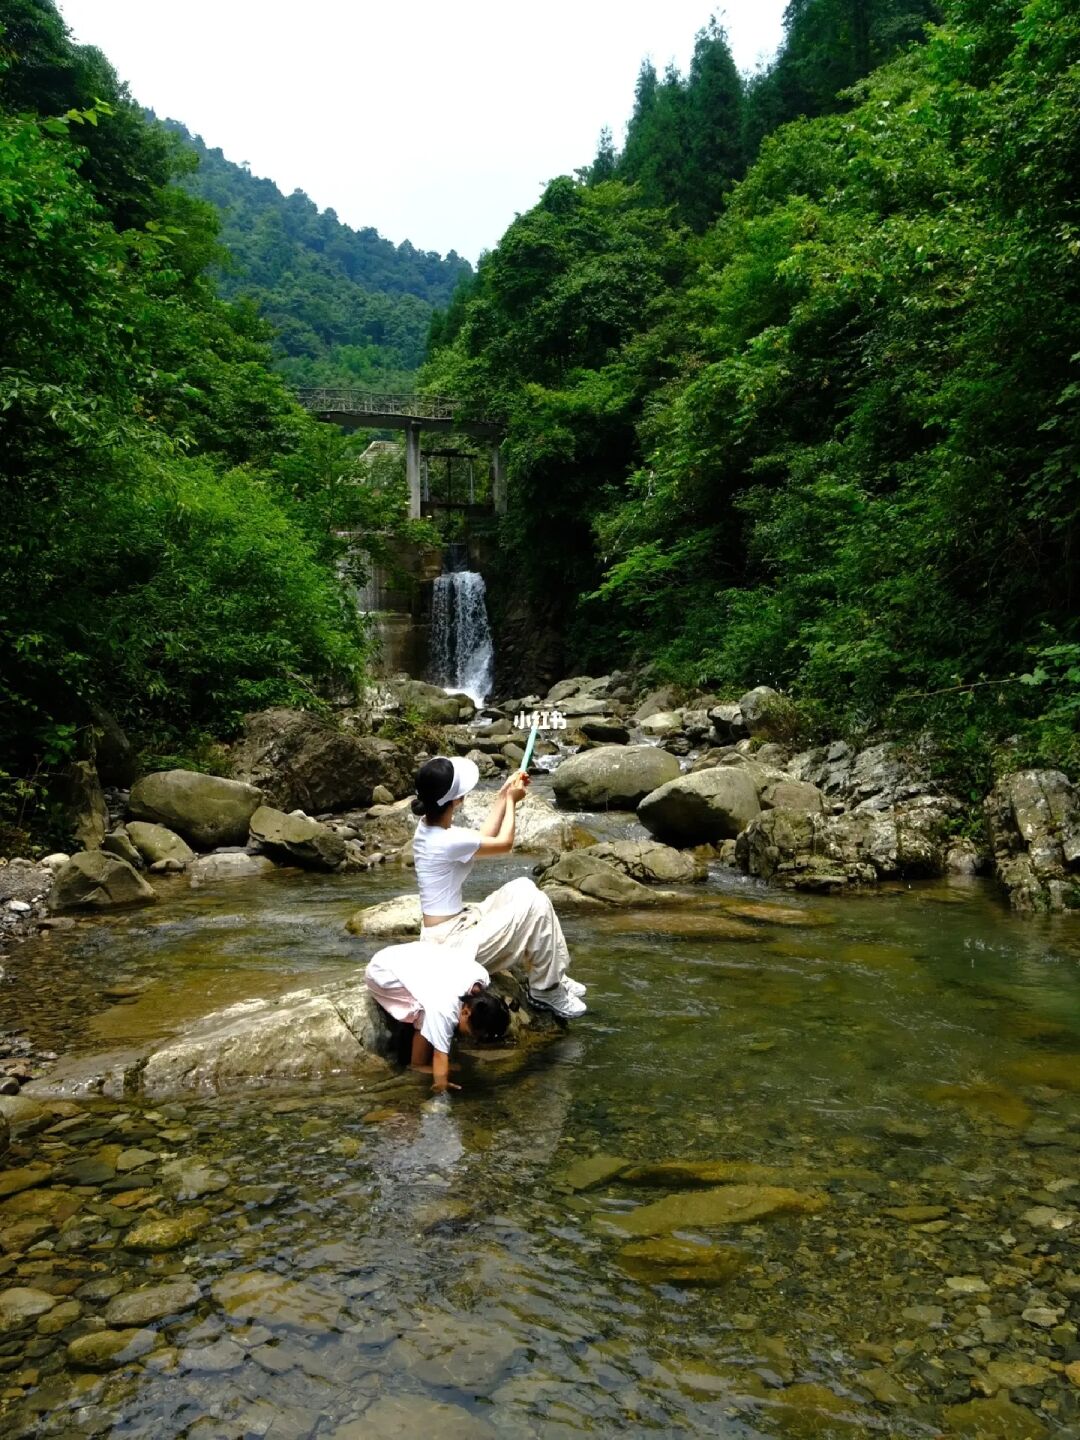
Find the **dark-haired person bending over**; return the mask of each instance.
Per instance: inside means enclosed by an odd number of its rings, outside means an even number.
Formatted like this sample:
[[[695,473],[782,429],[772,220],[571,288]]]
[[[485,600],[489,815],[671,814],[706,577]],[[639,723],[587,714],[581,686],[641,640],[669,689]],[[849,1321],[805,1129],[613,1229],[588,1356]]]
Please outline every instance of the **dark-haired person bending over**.
[[[412,808],[420,818],[413,840],[414,861],[423,915],[422,940],[474,958],[491,974],[514,967],[524,971],[532,1000],[569,1019],[585,1013],[584,986],[566,975],[571,960],[559,920],[549,898],[526,876],[501,886],[479,904],[464,904],[461,889],[476,859],[509,854],[514,844],[516,807],[526,795],[530,778],[523,772],[513,773],[496,795],[489,815],[478,831],[452,825],[455,814],[480,777],[476,764],[469,759],[438,756],[423,765],[417,775],[417,795]]]
[[[504,1037],[511,1018],[505,1000],[489,992],[490,976],[483,966],[466,955],[446,954],[421,941],[384,948],[373,957],[365,970],[365,981],[374,998],[394,1019],[414,1026],[410,1064],[413,1068],[432,1072],[435,1092],[461,1088],[449,1081],[449,1054],[455,1032],[490,1042]]]

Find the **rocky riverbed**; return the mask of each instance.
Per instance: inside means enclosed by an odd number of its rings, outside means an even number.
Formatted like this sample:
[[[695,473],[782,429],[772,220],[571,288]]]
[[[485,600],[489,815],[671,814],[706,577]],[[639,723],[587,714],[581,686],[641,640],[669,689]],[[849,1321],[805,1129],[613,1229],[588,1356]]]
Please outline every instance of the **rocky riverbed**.
[[[1077,1232],[1080,1192],[1080,1012],[1074,982],[1080,950],[1069,919],[1011,917],[979,879],[885,887],[871,898],[783,895],[714,865],[708,879],[671,882],[681,904],[568,910],[567,931],[591,1003],[588,1017],[545,1047],[465,1056],[462,1096],[434,1104],[413,1078],[397,1075],[143,1102],[121,1098],[73,1101],[33,1087],[3,1101],[12,1141],[0,1164],[0,1419],[5,1435],[390,1436],[424,1424],[440,1435],[542,1436],[585,1432],[810,1436],[1080,1435]],[[347,980],[373,946],[344,929],[359,904],[396,895],[401,874],[386,866],[359,876],[287,869],[192,890],[178,876],[156,905],[79,923],[14,951],[0,995],[0,1025],[20,1013],[42,1044],[85,1055],[184,1028],[198,1006]],[[524,858],[493,866],[490,884],[528,867]],[[607,816],[608,830],[634,832],[632,817]]]
[[[0,990],[0,1159],[0,1426],[5,1434],[238,1437],[521,1436],[577,1434],[1080,1437],[1080,1008],[1075,983],[1080,937],[1070,915],[1008,913],[1001,890],[1027,911],[1067,910],[1076,884],[1076,795],[1066,778],[1024,771],[989,796],[984,837],[965,839],[965,812],[914,756],[889,745],[798,750],[783,697],[758,691],[734,703],[678,705],[663,693],[641,698],[618,676],[566,680],[541,702],[566,712],[521,817],[519,854],[476,873],[475,891],[531,870],[560,907],[591,1009],[571,1030],[534,1035],[521,1009],[512,1045],[462,1055],[463,1095],[433,1103],[420,1081],[396,1070],[386,1034],[358,988],[358,968],[377,945],[412,930],[407,758],[394,742],[279,711],[252,718],[231,779],[166,773],[88,805],[82,853],[0,868],[0,915],[11,939]],[[474,716],[470,704],[414,687],[407,704],[435,706],[448,748],[474,755],[491,783],[521,756],[512,716],[537,696]]]

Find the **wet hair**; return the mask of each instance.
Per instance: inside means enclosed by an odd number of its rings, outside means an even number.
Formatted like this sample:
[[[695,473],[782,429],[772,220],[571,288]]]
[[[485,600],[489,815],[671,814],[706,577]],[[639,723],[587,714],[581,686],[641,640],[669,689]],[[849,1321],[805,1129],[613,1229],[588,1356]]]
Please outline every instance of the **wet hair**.
[[[510,1011],[506,1001],[496,994],[486,990],[476,994],[472,994],[462,997],[462,1002],[470,1006],[469,1029],[474,1037],[483,1041],[500,1041],[506,1034],[510,1021]]]
[[[422,815],[430,822],[434,823],[441,819],[452,802],[440,805],[439,800],[451,789],[454,779],[454,771],[450,760],[445,757],[439,756],[426,762],[417,772],[415,786],[417,794],[412,803],[412,812],[418,816]]]

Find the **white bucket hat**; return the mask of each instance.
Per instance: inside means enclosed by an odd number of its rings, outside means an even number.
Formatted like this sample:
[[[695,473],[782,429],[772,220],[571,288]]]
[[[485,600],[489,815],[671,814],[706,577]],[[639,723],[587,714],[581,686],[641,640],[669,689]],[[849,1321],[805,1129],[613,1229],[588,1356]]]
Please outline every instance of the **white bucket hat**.
[[[436,802],[441,806],[463,797],[475,788],[479,780],[479,769],[475,762],[465,757],[439,757],[448,759],[453,769],[453,780],[449,790]]]

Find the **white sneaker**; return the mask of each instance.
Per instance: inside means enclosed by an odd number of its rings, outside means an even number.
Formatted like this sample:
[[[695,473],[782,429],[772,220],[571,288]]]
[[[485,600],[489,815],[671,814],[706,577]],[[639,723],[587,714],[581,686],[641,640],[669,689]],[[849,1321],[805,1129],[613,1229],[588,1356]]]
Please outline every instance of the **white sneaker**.
[[[545,990],[535,991],[530,989],[529,994],[530,1000],[537,1005],[550,1010],[557,1015],[566,1019],[575,1018],[587,1012],[587,1006],[580,998],[569,993],[563,984],[557,984]]]
[[[586,985],[568,976],[563,976],[561,983],[570,995],[580,998],[585,994],[587,989]]]

